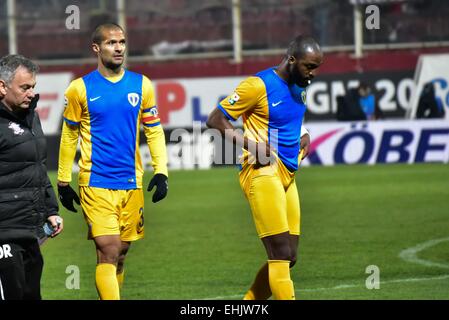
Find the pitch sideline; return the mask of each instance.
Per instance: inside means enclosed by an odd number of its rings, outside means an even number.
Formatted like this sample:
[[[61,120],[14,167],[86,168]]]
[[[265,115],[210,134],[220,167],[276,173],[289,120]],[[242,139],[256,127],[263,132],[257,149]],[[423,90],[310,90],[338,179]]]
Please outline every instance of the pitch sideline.
[[[445,238],[439,239],[433,239],[403,250],[399,253],[399,257],[406,262],[415,263],[431,267],[438,267],[446,269],[449,269],[449,264],[440,263],[418,258],[417,254],[422,251],[428,248],[443,242],[449,241],[449,237]],[[449,279],[449,274],[434,277],[413,278],[397,279],[384,281],[380,281],[380,284],[384,284],[408,282],[431,281]],[[295,293],[299,294],[302,292],[313,292],[345,289],[352,288],[363,287],[365,283],[359,283],[357,284],[345,284],[332,287],[322,288],[296,289]],[[220,296],[212,298],[204,298],[199,300],[224,300],[242,298],[245,293],[237,295]]]
[[[345,284],[332,287],[322,288],[298,289],[295,290],[295,293],[299,294],[302,292],[313,292],[333,290],[347,289],[350,288],[365,287],[365,283],[349,284]],[[414,278],[396,279],[378,282],[382,285],[383,284],[410,282],[428,281],[449,279],[449,274],[433,277]],[[241,299],[243,297],[244,293],[237,295],[221,296],[210,298],[204,298],[199,300],[228,300],[240,298]]]

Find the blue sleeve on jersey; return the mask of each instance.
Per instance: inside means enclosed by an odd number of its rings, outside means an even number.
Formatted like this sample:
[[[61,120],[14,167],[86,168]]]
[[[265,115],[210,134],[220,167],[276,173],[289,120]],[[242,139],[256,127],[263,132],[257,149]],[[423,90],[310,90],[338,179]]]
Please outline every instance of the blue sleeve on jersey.
[[[238,119],[234,119],[232,116],[231,117],[228,113],[220,104],[216,107],[218,107],[218,109],[222,111],[224,115],[229,119],[227,120],[235,121]]]
[[[161,124],[160,122],[155,122],[157,123],[148,124],[144,124],[144,126],[149,127],[153,127],[157,126]]]
[[[66,123],[70,125],[77,126],[79,125],[79,122],[75,122],[68,119],[64,117],[65,118],[63,118]]]

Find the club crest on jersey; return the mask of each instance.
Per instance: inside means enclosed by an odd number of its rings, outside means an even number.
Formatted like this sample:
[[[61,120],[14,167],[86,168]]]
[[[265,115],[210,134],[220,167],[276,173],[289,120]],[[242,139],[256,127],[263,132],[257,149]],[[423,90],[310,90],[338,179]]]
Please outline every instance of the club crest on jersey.
[[[134,107],[136,107],[139,102],[140,98],[138,94],[136,93],[128,93],[128,100],[130,104]]]
[[[303,104],[306,105],[306,91],[304,91],[306,90],[302,91],[301,96]]]
[[[234,92],[234,94],[230,97],[228,101],[230,103],[228,104],[234,105],[240,98],[238,94]]]
[[[20,125],[14,122],[9,122],[8,128],[12,129],[14,134],[17,135],[21,135],[25,132],[24,131],[20,126]]]

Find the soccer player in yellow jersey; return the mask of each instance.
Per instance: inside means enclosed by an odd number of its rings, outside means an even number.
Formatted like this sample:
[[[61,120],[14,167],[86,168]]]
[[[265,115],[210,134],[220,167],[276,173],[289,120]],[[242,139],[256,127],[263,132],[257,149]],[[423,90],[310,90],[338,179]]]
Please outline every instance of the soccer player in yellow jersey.
[[[142,238],[144,234],[144,198],[142,188],[143,169],[139,149],[140,126],[142,123],[152,159],[152,165],[155,173],[148,187],[148,192],[157,187],[151,201],[158,202],[167,196],[168,186],[167,158],[164,132],[160,123],[152,84],[148,78],[140,74],[129,71],[122,66],[126,47],[126,41],[123,29],[119,25],[109,23],[98,26],[92,34],[92,47],[97,56],[98,68],[94,71],[71,82],[66,91],[66,102],[59,157],[58,172],[58,190],[60,202],[69,210],[75,211],[73,200],[81,205],[83,213],[89,228],[89,238],[95,242],[97,257],[95,280],[100,299],[120,299],[120,288],[123,281],[125,256],[132,242]],[[79,195],[69,186],[72,176],[72,168],[79,136],[80,138],[81,157],[79,161]]]
[[[265,247],[268,260],[259,271],[249,291],[245,294],[244,299],[251,300],[267,299],[273,295],[274,299],[285,300],[295,299],[294,287],[290,274],[290,269],[296,262],[300,228],[300,203],[295,181],[295,174],[302,159],[307,156],[310,140],[309,135],[302,126],[303,117],[306,109],[306,96],[305,87],[310,83],[323,59],[321,49],[315,40],[309,37],[298,36],[290,44],[283,60],[278,66],[262,71],[242,81],[233,94],[224,99],[210,114],[207,121],[208,126],[219,130],[224,136],[243,148],[243,154],[240,173],[240,185],[250,205],[257,232]],[[229,121],[235,120],[241,116],[243,120],[244,132],[242,136]]]

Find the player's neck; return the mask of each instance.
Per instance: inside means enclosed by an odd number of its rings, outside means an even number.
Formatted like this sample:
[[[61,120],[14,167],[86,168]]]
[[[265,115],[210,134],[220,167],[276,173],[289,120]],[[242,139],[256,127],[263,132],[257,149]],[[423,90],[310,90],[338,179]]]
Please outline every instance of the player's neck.
[[[112,69],[108,68],[101,64],[98,65],[98,70],[102,76],[107,78],[112,77],[119,76],[123,74],[124,70],[122,66],[119,67],[115,69]]]
[[[287,71],[285,69],[282,64],[280,65],[274,69],[275,73],[282,79],[288,83],[289,81],[289,75]]]

